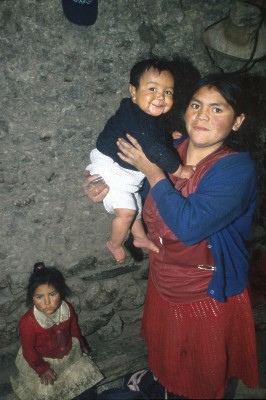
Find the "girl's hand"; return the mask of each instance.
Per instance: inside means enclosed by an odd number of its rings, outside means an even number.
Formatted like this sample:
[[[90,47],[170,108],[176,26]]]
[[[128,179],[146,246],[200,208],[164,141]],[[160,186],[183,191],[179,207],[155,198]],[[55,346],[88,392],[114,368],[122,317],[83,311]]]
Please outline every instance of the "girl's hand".
[[[117,144],[119,148],[120,152],[118,152],[118,156],[124,161],[134,166],[146,176],[149,181],[150,185],[153,186],[160,180],[165,178],[163,171],[155,164],[149,161],[142,149],[137,140],[127,133],[127,137],[130,143],[122,139],[118,139]]]
[[[41,383],[46,385],[53,384],[56,379],[57,379],[57,374],[51,369],[49,369],[40,377]]]
[[[105,182],[100,175],[90,175],[89,171],[85,171],[84,174],[85,178],[86,178],[84,182],[83,181],[84,192],[92,201],[97,202],[102,202],[104,198],[107,194],[109,192],[109,188],[107,184]]]

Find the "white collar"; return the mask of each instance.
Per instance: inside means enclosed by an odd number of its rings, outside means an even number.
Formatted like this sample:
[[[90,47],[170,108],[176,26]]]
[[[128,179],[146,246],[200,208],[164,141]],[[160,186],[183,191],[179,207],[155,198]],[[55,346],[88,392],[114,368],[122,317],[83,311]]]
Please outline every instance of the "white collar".
[[[49,317],[42,312],[40,311],[34,306],[33,311],[35,317],[37,321],[41,327],[46,329],[56,324],[57,325],[62,322],[68,320],[70,316],[70,311],[68,306],[66,302],[62,301],[61,305],[57,310],[53,316]]]

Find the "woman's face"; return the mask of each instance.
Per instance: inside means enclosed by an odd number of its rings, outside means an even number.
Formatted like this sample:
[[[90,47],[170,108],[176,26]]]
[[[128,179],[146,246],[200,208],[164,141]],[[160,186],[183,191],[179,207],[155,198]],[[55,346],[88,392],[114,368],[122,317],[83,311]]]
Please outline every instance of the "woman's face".
[[[37,287],[34,292],[33,297],[33,303],[38,310],[42,312],[47,316],[52,316],[57,310],[60,307],[61,303],[61,298],[60,294],[54,286],[47,284],[42,284]]]
[[[229,135],[232,130],[237,132],[245,118],[244,113],[236,117],[233,108],[217,90],[215,87],[211,87],[205,86],[198,90],[193,96],[189,104],[185,113],[185,118],[187,131],[190,137],[190,141],[193,146],[197,148],[204,148],[210,150],[210,153],[218,149]]]

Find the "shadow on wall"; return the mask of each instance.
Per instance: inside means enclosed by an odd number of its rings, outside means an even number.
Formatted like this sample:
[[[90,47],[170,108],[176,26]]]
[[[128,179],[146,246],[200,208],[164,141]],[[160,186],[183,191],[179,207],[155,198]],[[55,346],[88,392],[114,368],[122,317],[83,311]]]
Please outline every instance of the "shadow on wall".
[[[240,78],[243,82],[245,88],[247,100],[247,118],[240,133],[235,135],[234,141],[238,142],[240,150],[245,151],[249,151],[258,162],[259,160],[265,138],[262,131],[265,129],[266,117],[266,77],[257,75],[245,74],[244,75],[240,74]]]
[[[177,130],[184,134],[186,133],[184,121],[184,113],[186,105],[188,99],[187,97],[192,87],[200,78],[200,74],[199,72],[189,59],[175,55],[172,59],[174,67],[175,74],[174,78],[175,78],[174,104],[170,112],[163,116],[163,122],[170,131]]]
[[[256,249],[253,253],[251,257],[250,263],[249,280],[250,285],[251,297],[252,306],[255,307],[260,304],[266,303],[266,251],[262,251],[261,249]]]

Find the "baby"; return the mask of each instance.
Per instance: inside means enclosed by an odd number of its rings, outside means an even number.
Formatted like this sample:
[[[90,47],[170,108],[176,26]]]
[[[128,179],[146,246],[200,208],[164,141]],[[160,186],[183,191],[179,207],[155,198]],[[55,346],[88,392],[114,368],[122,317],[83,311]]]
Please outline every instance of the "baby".
[[[134,65],[130,73],[130,81],[129,90],[132,97],[122,99],[119,109],[107,122],[103,130],[99,135],[95,147],[90,154],[91,163],[85,168],[92,174],[100,174],[110,188],[108,195],[103,200],[104,208],[110,213],[114,213],[115,217],[112,222],[111,236],[107,243],[107,247],[118,262],[124,262],[126,254],[123,243],[130,228],[134,239],[133,243],[135,247],[145,248],[152,251],[158,252],[158,248],[146,235],[141,218],[142,202],[139,192],[145,177],[142,173],[132,166],[119,158],[117,143],[118,138],[125,138],[128,132],[137,139],[147,157],[151,162],[155,163],[166,172],[181,178],[190,178],[193,174],[193,166],[183,166],[178,153],[172,146],[168,147],[166,143],[166,131],[159,121],[159,117],[169,111],[173,105],[174,85],[174,76],[171,61],[156,58],[141,61]]]

